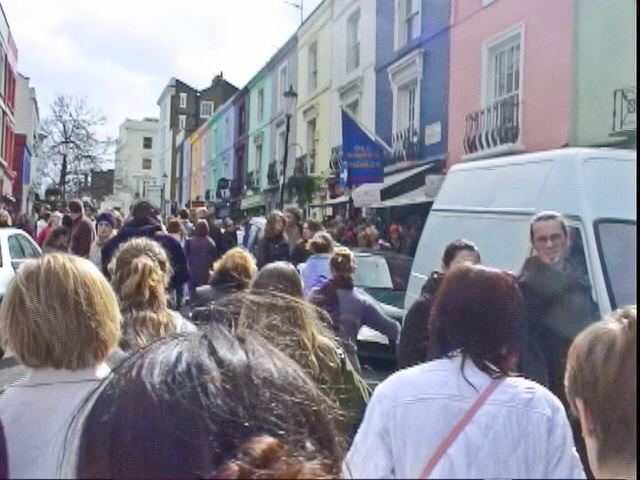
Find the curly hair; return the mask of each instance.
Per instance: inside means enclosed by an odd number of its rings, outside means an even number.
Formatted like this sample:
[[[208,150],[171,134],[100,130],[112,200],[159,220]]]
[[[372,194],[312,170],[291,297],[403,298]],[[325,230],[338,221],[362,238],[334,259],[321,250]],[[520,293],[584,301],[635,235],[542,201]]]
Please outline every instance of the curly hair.
[[[144,346],[157,338],[166,336],[176,331],[176,326],[171,314],[167,307],[166,289],[171,275],[171,265],[167,254],[160,244],[146,237],[138,237],[125,242],[115,254],[110,266],[112,274],[112,286],[119,300],[123,321],[123,333],[120,345],[124,351]]]
[[[351,277],[355,273],[356,267],[355,257],[349,248],[343,247],[339,247],[334,249],[333,253],[330,260],[330,266],[334,276]]]

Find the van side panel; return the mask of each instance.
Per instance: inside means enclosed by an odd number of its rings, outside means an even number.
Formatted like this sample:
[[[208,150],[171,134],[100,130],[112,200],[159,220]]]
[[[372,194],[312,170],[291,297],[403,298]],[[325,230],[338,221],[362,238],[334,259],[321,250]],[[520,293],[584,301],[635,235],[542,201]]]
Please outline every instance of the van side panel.
[[[432,211],[419,240],[414,260],[404,305],[405,311],[414,303],[430,273],[441,268],[441,260],[445,247],[451,242],[457,239],[465,239],[474,242],[480,251],[482,264],[518,273],[524,261],[530,252],[529,235],[530,215],[503,215],[463,212]]]

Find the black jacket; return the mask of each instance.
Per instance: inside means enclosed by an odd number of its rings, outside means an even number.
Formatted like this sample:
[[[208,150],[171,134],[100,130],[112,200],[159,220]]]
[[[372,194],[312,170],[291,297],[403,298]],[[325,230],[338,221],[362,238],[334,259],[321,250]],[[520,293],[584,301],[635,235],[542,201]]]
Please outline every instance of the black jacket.
[[[434,270],[422,288],[421,294],[407,312],[404,319],[397,349],[398,368],[405,368],[420,364],[431,359],[429,356],[428,347],[430,337],[429,332],[429,319],[437,291],[442,283],[443,274]]]
[[[257,265],[259,269],[268,264],[277,261],[290,261],[290,251],[288,243],[284,235],[276,237],[268,238],[264,237],[260,239],[256,249],[256,255]]]
[[[114,254],[120,245],[133,238],[140,237],[146,237],[156,241],[167,251],[173,272],[169,286],[171,288],[175,288],[184,284],[189,280],[189,273],[185,254],[179,241],[169,235],[162,233],[162,227],[155,223],[150,219],[128,221],[119,231],[118,234],[106,243],[102,250],[103,273],[109,278],[108,266]]]
[[[248,282],[236,276],[229,272],[222,271],[214,273],[213,277],[209,285],[197,287],[195,297],[192,301],[192,305],[197,308],[205,306],[212,302],[216,302],[229,295],[240,292],[248,288]]]

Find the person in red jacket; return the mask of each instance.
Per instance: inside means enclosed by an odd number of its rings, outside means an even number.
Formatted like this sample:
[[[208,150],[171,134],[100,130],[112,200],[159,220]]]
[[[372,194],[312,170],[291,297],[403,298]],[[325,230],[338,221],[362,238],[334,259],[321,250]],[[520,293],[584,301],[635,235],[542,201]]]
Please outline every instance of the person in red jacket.
[[[93,226],[89,218],[84,215],[84,208],[81,200],[71,200],[68,206],[69,210],[69,214],[72,220],[71,236],[70,241],[70,249],[73,254],[86,258],[89,258],[90,249],[95,237]]]

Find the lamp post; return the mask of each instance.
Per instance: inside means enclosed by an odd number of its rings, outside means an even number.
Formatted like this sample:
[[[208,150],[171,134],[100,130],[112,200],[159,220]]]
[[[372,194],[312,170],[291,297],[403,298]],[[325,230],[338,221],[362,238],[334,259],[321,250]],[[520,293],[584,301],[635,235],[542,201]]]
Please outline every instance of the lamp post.
[[[291,83],[289,89],[283,93],[285,105],[286,119],[284,148],[283,159],[282,181],[280,187],[280,210],[282,210],[284,206],[284,192],[287,168],[288,148],[290,129],[290,124],[292,115],[293,107],[297,98],[297,94],[293,89],[292,83]]]
[[[166,211],[165,190],[165,185],[168,178],[168,177],[165,171],[162,176],[162,187],[161,192],[162,208],[162,212],[163,220],[166,215]]]

